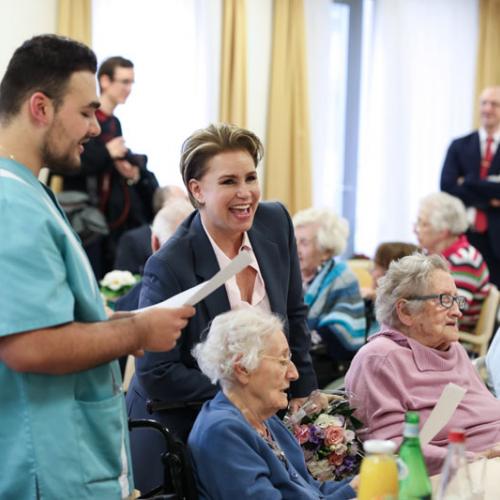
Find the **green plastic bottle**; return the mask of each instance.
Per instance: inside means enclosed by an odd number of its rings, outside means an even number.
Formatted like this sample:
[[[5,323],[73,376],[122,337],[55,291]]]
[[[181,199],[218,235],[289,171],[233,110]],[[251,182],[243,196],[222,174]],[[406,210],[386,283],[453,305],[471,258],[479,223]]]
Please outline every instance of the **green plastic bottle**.
[[[406,412],[405,421],[403,434],[404,438],[399,451],[399,456],[404,465],[399,484],[399,500],[430,500],[432,497],[432,487],[421,448],[419,436],[419,415],[415,412]]]

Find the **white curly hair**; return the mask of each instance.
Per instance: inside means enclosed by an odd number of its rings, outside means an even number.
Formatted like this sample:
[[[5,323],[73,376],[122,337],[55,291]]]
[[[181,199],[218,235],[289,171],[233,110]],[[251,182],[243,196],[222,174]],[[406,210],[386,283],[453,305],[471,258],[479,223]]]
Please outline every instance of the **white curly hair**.
[[[375,308],[377,321],[395,328],[402,327],[396,308],[396,304],[400,298],[407,298],[413,295],[424,295],[428,293],[430,278],[435,271],[442,271],[449,272],[448,262],[438,254],[427,255],[417,252],[411,255],[404,257],[396,261],[392,261],[386,274],[378,280]],[[423,308],[424,302],[410,302],[408,306],[412,313],[416,313]]]
[[[349,222],[344,218],[339,216],[327,209],[308,208],[300,211],[295,214],[293,218],[293,224],[295,228],[313,224],[319,226],[316,235],[316,243],[319,249],[327,253],[331,257],[335,257],[343,253],[346,247],[349,234]]]
[[[233,366],[236,361],[250,372],[257,368],[268,340],[276,331],[283,331],[283,323],[276,315],[248,308],[226,312],[216,317],[211,323],[208,333],[207,338],[192,349],[192,354],[197,361],[201,370],[215,385],[218,381],[223,388],[229,386],[234,381]]]
[[[466,231],[468,227],[467,215],[465,206],[460,199],[444,192],[437,192],[426,196],[420,202],[420,210],[425,210],[429,212],[429,223],[435,231],[449,230],[452,235],[460,235]]]

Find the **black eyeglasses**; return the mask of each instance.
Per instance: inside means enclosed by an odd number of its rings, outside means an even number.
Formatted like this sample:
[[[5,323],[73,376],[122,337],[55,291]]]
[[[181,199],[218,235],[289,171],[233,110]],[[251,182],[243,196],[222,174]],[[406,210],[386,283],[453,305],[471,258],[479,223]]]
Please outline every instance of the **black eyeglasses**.
[[[439,299],[440,305],[447,309],[451,308],[455,301],[461,311],[466,310],[467,304],[466,297],[460,295],[456,296],[450,295],[452,294],[443,293],[441,294],[437,294],[418,296],[411,296],[406,299],[409,300],[424,300]]]

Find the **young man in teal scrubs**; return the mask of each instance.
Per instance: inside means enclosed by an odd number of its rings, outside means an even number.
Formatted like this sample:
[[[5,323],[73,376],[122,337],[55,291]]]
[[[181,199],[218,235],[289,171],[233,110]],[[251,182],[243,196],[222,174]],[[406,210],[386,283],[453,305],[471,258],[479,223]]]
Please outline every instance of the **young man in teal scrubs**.
[[[195,308],[155,309],[108,321],[91,268],[78,240],[50,190],[37,181],[42,165],[62,174],[78,171],[85,142],[101,132],[94,113],[99,106],[95,85],[96,58],[91,49],[74,41],[50,34],[30,39],[14,52],[0,86],[0,386],[0,497],[19,500],[41,498],[115,499],[126,498],[132,493],[132,483],[127,424],[117,357],[132,353],[139,355],[144,351],[163,351],[171,349]]]

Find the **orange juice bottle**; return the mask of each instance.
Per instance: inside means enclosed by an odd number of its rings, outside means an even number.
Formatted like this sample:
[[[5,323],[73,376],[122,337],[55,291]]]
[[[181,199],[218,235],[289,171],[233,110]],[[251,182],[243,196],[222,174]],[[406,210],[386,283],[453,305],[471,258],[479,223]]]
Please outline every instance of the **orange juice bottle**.
[[[362,461],[359,479],[358,500],[397,500],[398,496],[398,471],[396,461],[394,457],[396,446],[392,441],[384,440],[367,440],[364,445],[366,455]]]

